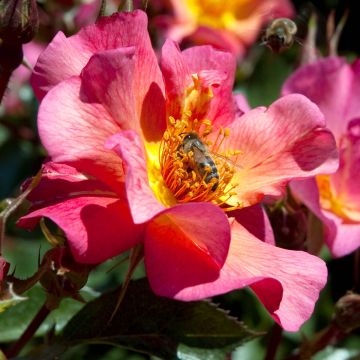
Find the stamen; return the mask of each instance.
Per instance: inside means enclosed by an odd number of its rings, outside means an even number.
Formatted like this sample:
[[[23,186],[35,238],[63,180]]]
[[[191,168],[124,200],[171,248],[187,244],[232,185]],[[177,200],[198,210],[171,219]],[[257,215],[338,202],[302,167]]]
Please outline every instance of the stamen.
[[[222,206],[226,206],[227,201],[236,194],[236,189],[237,185],[231,183],[235,172],[235,168],[230,161],[224,156],[217,156],[217,154],[207,150],[206,144],[211,143],[204,140],[213,130],[211,121],[207,119],[200,121],[197,119],[191,119],[191,112],[189,112],[179,120],[169,117],[168,125],[160,145],[159,161],[163,178],[167,186],[179,203],[194,201],[207,201]],[[229,136],[229,129],[220,128],[212,149],[219,149],[225,138]],[[201,142],[195,146],[190,140],[185,137],[192,133],[195,140]],[[239,150],[231,150],[227,152],[232,156],[237,156],[242,152]],[[241,207],[240,203],[239,206],[232,206],[231,209]]]

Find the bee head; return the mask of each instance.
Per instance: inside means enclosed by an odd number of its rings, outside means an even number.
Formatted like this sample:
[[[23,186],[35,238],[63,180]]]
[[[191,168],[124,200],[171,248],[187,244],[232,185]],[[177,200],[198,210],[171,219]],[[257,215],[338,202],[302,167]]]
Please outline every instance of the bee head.
[[[189,132],[191,133],[185,133],[185,135],[183,139],[184,140],[192,140],[199,139],[199,138],[198,134],[194,132]]]

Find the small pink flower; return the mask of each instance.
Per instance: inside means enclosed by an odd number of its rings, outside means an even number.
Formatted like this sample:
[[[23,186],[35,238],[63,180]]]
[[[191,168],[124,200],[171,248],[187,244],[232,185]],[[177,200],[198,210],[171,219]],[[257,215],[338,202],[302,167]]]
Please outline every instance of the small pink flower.
[[[171,18],[162,17],[162,21],[167,28],[167,37],[179,42],[185,38],[189,38],[197,44],[210,44],[220,49],[230,51],[239,56],[243,55],[248,47],[255,41],[258,36],[262,26],[267,22],[277,17],[290,17],[295,13],[291,4],[288,0],[257,0],[253,1],[245,0],[224,1],[194,0],[186,1],[170,0],[175,15]]]
[[[41,139],[53,162],[45,164],[42,180],[29,197],[33,204],[31,212],[20,220],[20,226],[33,227],[41,216],[49,217],[64,230],[74,257],[80,262],[99,263],[128,249],[140,242],[144,243],[145,265],[150,284],[157,294],[187,301],[201,299],[250,285],[275,320],[287,330],[294,331],[310,316],[319,293],[326,281],[327,271],[323,261],[306,253],[276,248],[268,219],[258,203],[265,195],[278,196],[288,180],[334,171],[338,164],[335,142],[330,132],[324,128],[324,119],[317,107],[302,95],[292,95],[282,98],[267,108],[257,108],[242,115],[232,94],[236,59],[231,54],[215,50],[209,46],[197,47],[181,52],[175,43],[168,41],[164,45],[159,66],[147,32],[147,19],[142,11],[114,14],[68,38],[59,33],[40,57],[32,78],[34,90],[42,100],[39,111],[38,123]],[[204,162],[212,160],[219,176],[207,179],[211,166],[205,167],[202,174],[194,153],[184,151],[185,135],[196,134],[198,140],[210,147]]]
[[[291,189],[324,224],[324,239],[332,254],[337,257],[346,255],[357,249],[360,245],[360,189],[359,185],[360,155],[360,103],[357,99],[360,95],[360,60],[355,61],[352,65],[347,64],[341,57],[329,57],[304,66],[297,70],[285,83],[283,89],[283,94],[296,93],[304,94],[318,105],[324,114],[329,128],[333,131],[340,151],[340,166],[337,172],[331,175],[321,175],[314,178],[291,183]]]

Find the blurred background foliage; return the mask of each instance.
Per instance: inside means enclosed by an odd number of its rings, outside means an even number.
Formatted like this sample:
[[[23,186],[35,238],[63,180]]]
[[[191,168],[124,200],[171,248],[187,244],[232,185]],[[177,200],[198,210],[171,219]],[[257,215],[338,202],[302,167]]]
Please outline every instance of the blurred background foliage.
[[[40,143],[36,127],[36,117],[38,104],[29,85],[25,83],[19,93],[24,109],[21,113],[8,113],[0,106],[0,199],[17,197],[22,182],[37,172],[46,156],[45,152]],[[235,90],[245,93],[251,106],[267,105],[278,98],[280,89],[283,82],[299,64],[301,44],[296,44],[289,50],[281,54],[274,54],[268,49],[259,45],[260,41],[254,45],[245,59],[239,63]],[[359,267],[353,267],[360,262],[354,254],[333,261],[325,251],[323,256],[328,260],[329,276],[328,284],[322,292],[313,315],[298,333],[284,333],[276,358],[283,359],[288,358],[305,338],[311,339],[314,333],[328,325],[331,319],[335,302],[349,290],[360,292],[359,277]],[[264,359],[269,344],[272,340],[270,331],[273,321],[249,290],[242,290],[214,298],[215,302],[255,330],[269,332],[266,336],[256,339],[237,349],[232,355],[232,359]],[[310,8],[317,10],[319,32],[318,43],[319,49],[325,49],[325,26],[327,17],[332,10],[336,10],[336,20],[340,18],[346,9],[350,10],[349,17],[340,41],[339,54],[352,59],[360,55],[360,22],[353,3],[340,0],[326,0],[312,1],[292,0],[298,12],[298,24],[305,34]],[[11,263],[16,275],[24,278],[34,273],[38,264],[38,256],[43,254],[50,247],[39,230],[30,233],[17,228],[14,223],[24,209],[19,209],[11,218],[7,227],[7,235],[5,240],[4,257]],[[39,287],[34,287],[28,295],[28,299],[0,316],[0,343],[5,343],[19,336],[42,303],[44,297],[43,290]],[[100,292],[111,289],[122,282],[126,269],[126,263],[109,272],[108,271],[119,259],[115,259],[100,266],[91,273],[88,284],[82,291],[84,297],[88,299],[94,298]],[[116,348],[109,345],[80,345],[69,350],[62,359],[125,359],[136,360],[149,358],[124,349]],[[360,332],[358,331],[332,347],[328,347],[312,358],[317,360],[326,359],[360,359]],[[44,335],[56,325],[55,331],[61,330],[67,320],[81,308],[82,304],[70,299],[62,302],[60,308],[53,313],[38,331],[37,335]],[[39,6],[44,9],[55,6],[69,10],[71,6],[71,1],[48,2],[39,2]],[[54,32],[45,21],[40,26],[39,34],[45,42],[52,38]],[[144,277],[143,269],[139,269],[135,277]],[[71,34],[76,29],[64,28],[67,35]],[[148,14],[152,12],[152,1],[148,2]],[[34,339],[35,344],[41,340]]]

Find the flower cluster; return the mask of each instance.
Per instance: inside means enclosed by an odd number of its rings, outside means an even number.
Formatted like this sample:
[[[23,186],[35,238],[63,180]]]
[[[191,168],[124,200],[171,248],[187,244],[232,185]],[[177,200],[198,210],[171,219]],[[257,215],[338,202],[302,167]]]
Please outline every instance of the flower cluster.
[[[67,38],[60,31],[40,56],[32,76],[32,86],[41,102],[38,117],[39,134],[51,160],[44,165],[41,182],[28,196],[33,205],[31,211],[18,222],[21,227],[32,228],[41,217],[48,217],[63,229],[74,257],[78,262],[97,264],[143,242],[146,272],[153,291],[159,295],[187,301],[205,298],[248,286],[254,291],[271,315],[285,330],[296,331],[311,314],[320,291],[326,283],[327,271],[324,261],[305,252],[285,250],[274,246],[273,233],[266,215],[258,203],[265,197],[281,196],[286,182],[335,172],[338,166],[338,156],[334,137],[326,127],[324,117],[316,105],[303,95],[295,94],[282,97],[267,108],[261,107],[242,113],[240,98],[232,95],[236,60],[232,54],[216,50],[209,46],[193,47],[181,52],[174,41],[169,40],[162,46],[160,66],[148,37],[146,16],[141,10],[129,13],[117,13],[83,29],[78,34]]]

